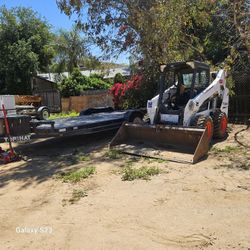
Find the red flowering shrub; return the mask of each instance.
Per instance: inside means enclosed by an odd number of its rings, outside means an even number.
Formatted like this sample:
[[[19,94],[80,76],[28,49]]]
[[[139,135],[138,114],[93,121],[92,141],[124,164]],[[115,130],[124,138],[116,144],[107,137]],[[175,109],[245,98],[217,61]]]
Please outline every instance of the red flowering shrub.
[[[112,88],[111,87],[110,92],[113,96],[113,100],[115,108],[120,109],[135,108],[139,106],[140,94],[140,87],[143,79],[142,75],[135,75],[129,80],[124,83],[118,83],[114,84]]]
[[[110,88],[110,92],[113,96],[113,101],[115,108],[119,109],[120,107],[121,109],[122,97],[122,92],[124,96],[124,89],[126,84],[124,83],[115,83],[111,89]]]

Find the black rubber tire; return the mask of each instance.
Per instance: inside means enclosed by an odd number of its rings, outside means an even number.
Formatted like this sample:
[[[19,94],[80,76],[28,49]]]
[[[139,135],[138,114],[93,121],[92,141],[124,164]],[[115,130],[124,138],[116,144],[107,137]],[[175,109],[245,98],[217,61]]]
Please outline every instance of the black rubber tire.
[[[38,116],[39,120],[47,120],[49,118],[50,114],[50,113],[49,109],[45,108],[44,108],[39,112]]]
[[[136,113],[132,113],[129,118],[129,122],[130,122],[138,124],[142,124],[143,122],[143,115],[140,113],[138,112],[134,112]]]
[[[227,115],[223,112],[219,110],[216,110],[212,116],[214,125],[214,132],[213,137],[218,139],[222,139],[226,137],[227,133],[227,129],[223,132],[221,129],[221,123],[224,116],[227,120],[228,121]]]
[[[196,116],[192,123],[192,126],[199,128],[205,128],[208,121],[209,119],[212,125],[212,132],[211,139],[212,139],[214,131],[214,127],[213,120],[211,116],[199,115],[200,116]]]

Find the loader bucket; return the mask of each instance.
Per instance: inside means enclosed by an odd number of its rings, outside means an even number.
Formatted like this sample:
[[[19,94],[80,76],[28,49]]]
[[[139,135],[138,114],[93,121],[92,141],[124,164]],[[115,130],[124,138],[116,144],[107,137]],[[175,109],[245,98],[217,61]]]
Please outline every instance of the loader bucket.
[[[208,137],[206,129],[193,128],[189,127],[182,127],[159,125],[143,125],[124,122],[109,145],[110,149],[115,149],[122,152],[130,154],[173,161],[195,163],[204,156],[206,155],[209,149],[210,140]]]

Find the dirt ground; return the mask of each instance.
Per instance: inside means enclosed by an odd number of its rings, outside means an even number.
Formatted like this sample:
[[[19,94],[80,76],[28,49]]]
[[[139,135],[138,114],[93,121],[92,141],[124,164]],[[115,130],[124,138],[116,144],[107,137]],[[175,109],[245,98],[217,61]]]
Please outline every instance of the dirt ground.
[[[0,166],[0,249],[137,249],[250,249],[250,149],[243,146],[236,142],[234,135],[246,126],[230,125],[230,133],[226,141],[217,142],[210,151],[207,159],[194,165],[135,158],[124,154],[118,159],[113,159],[107,155],[107,146],[114,133],[107,133],[103,135],[85,136],[39,141],[29,144],[16,145],[16,150],[25,156],[23,161]],[[129,164],[134,167],[143,166],[155,166],[160,168],[161,172],[149,180],[121,181],[122,169]],[[63,182],[59,177],[59,173],[85,166],[95,166],[97,171],[94,175],[75,184]],[[237,134],[237,140],[246,146],[250,146],[250,129]],[[74,202],[70,202],[73,190],[84,190],[86,196]],[[82,161],[77,160],[77,154],[88,154],[90,159]],[[32,228],[40,228],[39,232],[31,232]]]

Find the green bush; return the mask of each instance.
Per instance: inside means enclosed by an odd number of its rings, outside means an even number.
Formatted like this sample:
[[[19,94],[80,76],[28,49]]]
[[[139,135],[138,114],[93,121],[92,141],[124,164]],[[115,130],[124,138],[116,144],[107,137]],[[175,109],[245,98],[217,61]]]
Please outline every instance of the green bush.
[[[124,83],[125,81],[125,80],[121,73],[117,73],[114,78],[114,84],[119,83]]]
[[[84,82],[82,86],[82,90],[94,90],[103,89],[107,89],[111,86],[108,83],[99,78],[89,77],[88,76],[85,82]]]
[[[110,86],[114,85],[113,84],[113,78],[106,78],[104,79],[103,77],[103,81],[104,81]]]
[[[60,84],[59,83],[59,88],[63,97],[78,96],[80,95],[82,91],[91,90],[105,89],[109,89],[110,88],[110,84],[103,80],[102,76],[94,74],[89,77],[82,75],[78,68],[75,68],[72,73],[68,78],[64,78]]]
[[[92,78],[96,78],[104,80],[103,79],[104,75],[95,73],[92,74],[91,73],[89,77]]]

